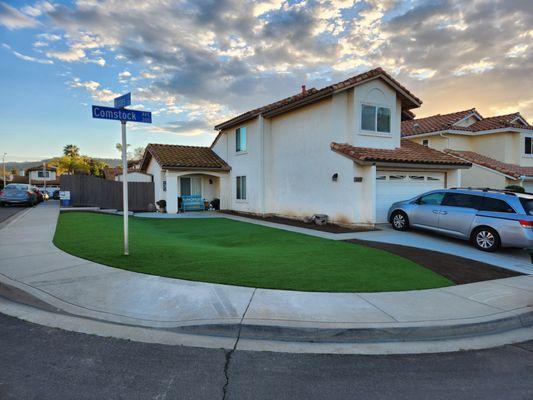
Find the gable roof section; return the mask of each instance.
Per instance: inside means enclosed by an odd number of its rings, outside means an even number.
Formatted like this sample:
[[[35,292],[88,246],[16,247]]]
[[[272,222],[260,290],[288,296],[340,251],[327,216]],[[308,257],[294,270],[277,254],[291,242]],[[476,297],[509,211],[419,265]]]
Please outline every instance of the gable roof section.
[[[421,134],[451,130],[459,132],[472,133],[480,132],[489,130],[509,128],[533,130],[533,126],[529,125],[525,119],[518,113],[483,118],[474,108],[471,109],[442,115],[440,114],[428,117],[402,121],[401,125],[402,137],[407,137]],[[465,126],[454,125],[471,114],[482,118],[471,125],[464,127]],[[523,123],[516,123],[517,119]]]
[[[152,157],[156,160],[161,167],[165,169],[187,169],[210,170],[228,171],[232,168],[223,160],[209,147],[176,145],[158,144],[148,144],[145,151],[140,170],[145,171],[148,166],[149,162]]]
[[[408,140],[401,140],[401,148],[391,149],[377,149],[373,148],[357,147],[347,144],[341,144],[332,142],[330,146],[332,150],[350,158],[356,162],[362,164],[366,164],[376,162],[403,163],[417,164],[461,166],[470,166],[471,163],[457,158],[434,149],[426,147]]]
[[[470,162],[493,170],[516,179],[520,178],[522,176],[533,176],[533,167],[524,167],[514,164],[501,162],[497,160],[475,152],[458,150],[446,149],[444,152]]]
[[[43,167],[42,163],[40,164],[26,169],[26,171],[42,171]],[[45,169],[48,171],[57,171],[57,168],[47,163],[45,165]]]
[[[395,89],[399,93],[402,100],[406,105],[403,109],[409,109],[419,107],[422,103],[422,101],[381,68],[377,68],[320,89],[312,88],[295,95],[255,109],[242,114],[215,126],[215,130],[220,130],[225,129],[260,115],[268,116],[276,112],[284,112],[285,109],[293,109],[329,96],[338,91],[347,89],[378,78],[382,79]]]
[[[404,137],[424,133],[446,130],[454,124],[463,119],[467,116],[475,112],[475,108],[447,114],[438,114],[433,116],[402,121],[401,126],[402,136]]]

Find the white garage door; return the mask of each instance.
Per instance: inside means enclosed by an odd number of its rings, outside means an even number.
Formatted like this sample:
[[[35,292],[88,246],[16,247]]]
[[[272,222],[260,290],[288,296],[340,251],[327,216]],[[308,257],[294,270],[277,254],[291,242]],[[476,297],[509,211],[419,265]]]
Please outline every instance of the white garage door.
[[[376,223],[387,222],[387,213],[390,206],[395,202],[409,199],[423,193],[431,190],[444,188],[445,184],[445,174],[442,172],[419,172],[397,171],[377,171],[376,178],[377,185],[376,192]]]

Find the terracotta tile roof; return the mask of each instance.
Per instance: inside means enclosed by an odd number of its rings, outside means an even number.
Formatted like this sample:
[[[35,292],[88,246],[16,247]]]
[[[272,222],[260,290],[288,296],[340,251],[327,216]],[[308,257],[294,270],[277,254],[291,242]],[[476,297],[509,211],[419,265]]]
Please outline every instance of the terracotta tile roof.
[[[470,162],[499,172],[517,179],[521,176],[533,176],[533,167],[524,167],[514,164],[501,162],[497,160],[475,152],[458,150],[446,149],[445,152],[449,154]]]
[[[377,149],[373,148],[357,147],[347,144],[331,143],[331,149],[352,159],[357,162],[363,163],[368,162],[384,162],[403,163],[426,164],[452,165],[459,166],[471,166],[470,162],[463,161],[439,151],[413,142],[408,140],[401,140],[401,148],[391,149]]]
[[[419,107],[422,101],[381,68],[377,68],[349,78],[345,80],[325,87],[320,89],[313,88],[305,90],[300,93],[252,110],[237,116],[215,126],[215,130],[225,129],[252,118],[292,104],[296,104],[301,101],[308,100],[315,98],[319,99],[331,94],[336,91],[355,86],[368,80],[380,77],[384,79],[401,91],[400,96],[405,99],[410,101],[410,105],[405,109]]]
[[[232,168],[223,160],[209,147],[176,145],[158,144],[149,144],[146,148],[143,160],[141,166],[141,170],[145,171],[148,166],[150,158],[153,157],[159,164],[162,168],[171,169],[200,169],[228,171]]]
[[[26,171],[42,171],[43,167],[43,164],[41,163],[39,164],[34,166],[26,169]],[[46,165],[45,163],[46,170],[52,171],[56,171],[57,169],[56,167],[51,165],[47,163]]]
[[[108,180],[115,180],[115,177],[122,174],[122,167],[118,166],[113,168],[109,167],[104,169],[104,178]],[[140,161],[135,161],[137,162],[128,162],[129,167],[128,170],[128,174],[131,173],[136,172],[144,174],[146,174],[147,173],[140,170],[140,169],[136,167],[138,163],[140,163]],[[135,167],[132,167],[133,164]]]
[[[527,129],[533,129],[533,126],[527,125],[523,125],[510,122],[520,116],[519,112],[511,114],[491,117],[485,118],[473,124],[466,128],[461,128],[467,130],[476,132],[478,131],[494,129],[510,127],[520,128]]]
[[[464,118],[468,115],[476,112],[475,108],[447,114],[439,114],[428,117],[414,119],[410,120],[402,121],[401,126],[402,136],[404,137],[419,134],[445,130],[449,128],[454,124]]]
[[[533,126],[514,123],[510,121],[522,116],[518,113],[514,113],[505,115],[483,118],[474,108],[468,110],[442,115],[438,114],[433,116],[404,121],[401,123],[402,136],[406,137],[426,133],[436,132],[449,130],[453,130],[467,132],[478,132],[495,129],[506,128],[520,128],[533,130]],[[458,121],[475,112],[482,119],[467,127],[455,125]]]

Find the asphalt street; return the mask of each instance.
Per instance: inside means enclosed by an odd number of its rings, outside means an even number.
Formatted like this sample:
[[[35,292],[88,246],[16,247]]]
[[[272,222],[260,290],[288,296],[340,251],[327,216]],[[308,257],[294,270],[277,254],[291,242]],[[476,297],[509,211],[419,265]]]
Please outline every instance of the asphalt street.
[[[0,223],[4,222],[6,220],[12,216],[18,213],[27,209],[27,207],[17,206],[3,206],[5,207],[0,207]]]
[[[533,399],[533,342],[488,350],[441,354],[392,356],[312,355],[216,350],[147,344],[81,334],[39,326],[0,314],[0,399],[253,399],[513,399]]]

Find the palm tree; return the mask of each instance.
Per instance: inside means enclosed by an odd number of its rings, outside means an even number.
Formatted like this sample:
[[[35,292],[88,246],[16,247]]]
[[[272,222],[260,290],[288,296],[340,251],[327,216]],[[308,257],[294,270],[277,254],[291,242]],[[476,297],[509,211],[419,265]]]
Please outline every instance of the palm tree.
[[[120,143],[116,143],[116,146],[115,146],[118,152],[122,155],[122,144]],[[126,149],[127,154],[126,158],[129,159],[131,158],[131,154],[127,151],[128,147],[132,146],[129,144],[127,144]]]
[[[63,149],[63,154],[66,156],[72,157],[79,156],[79,149],[76,145],[70,144],[66,145],[65,145]]]

